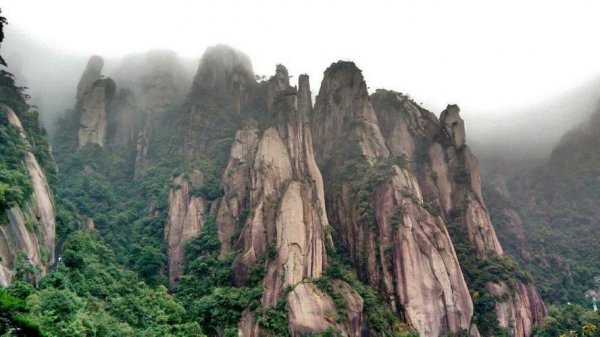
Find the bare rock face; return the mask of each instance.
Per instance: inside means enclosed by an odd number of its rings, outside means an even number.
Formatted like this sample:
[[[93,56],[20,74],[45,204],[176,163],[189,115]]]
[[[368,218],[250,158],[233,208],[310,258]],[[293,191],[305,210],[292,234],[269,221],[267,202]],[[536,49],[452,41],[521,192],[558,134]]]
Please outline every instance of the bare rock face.
[[[503,254],[481,194],[481,182],[477,161],[465,143],[464,125],[457,106],[448,106],[439,121],[435,115],[421,108],[406,96],[395,92],[378,90],[370,99],[360,70],[351,63],[339,62],[326,70],[315,108],[313,132],[319,145],[317,156],[330,171],[325,169],[326,185],[342,182],[338,190],[331,191],[328,212],[362,279],[378,290],[383,298],[423,336],[435,336],[463,331],[476,331],[471,322],[473,306],[450,235],[446,227],[451,222],[460,222],[465,229],[468,242],[481,259]],[[354,182],[335,175],[350,160],[365,160],[374,169],[388,164],[392,171],[365,190]],[[518,284],[528,289],[527,293],[532,299],[519,307],[530,314],[517,315],[501,306],[497,306],[498,317],[508,316],[518,325],[528,326],[525,316],[537,322],[544,314],[543,305],[533,286]],[[529,336],[532,330],[513,328],[513,336]],[[361,151],[358,155],[344,146],[350,143],[356,144]],[[379,176],[370,177],[369,169],[364,169],[366,176],[352,178],[369,181]]]
[[[313,117],[314,137],[318,140],[320,152],[327,153],[334,149],[336,139],[344,138],[357,140],[365,156],[370,160],[379,157],[389,157],[389,151],[379,128],[377,118],[370,102],[366,84],[359,69],[351,62],[338,62],[329,67],[325,73],[315,107],[315,112]]]
[[[31,151],[26,151],[24,160],[24,164],[33,188],[33,192],[29,199],[23,207],[16,206],[4,211],[8,219],[8,225],[0,225],[0,285],[9,285],[13,275],[12,269],[14,260],[19,252],[24,252],[29,262],[40,268],[40,275],[32,275],[34,282],[38,277],[46,274],[48,266],[54,263],[55,232],[56,221],[53,201],[46,177],[37,160]],[[26,148],[30,148],[25,131],[17,115],[8,106],[0,106],[7,114],[9,123],[20,130],[21,141]]]
[[[198,196],[194,196],[191,192],[191,187],[202,185],[202,176],[199,171],[195,171],[190,178],[176,177],[173,180],[173,187],[169,194],[169,206],[167,222],[165,228],[165,240],[167,244],[168,271],[169,286],[172,290],[177,283],[179,277],[183,271],[183,267],[185,262],[184,248],[184,244],[189,240],[196,237],[200,234],[203,224],[203,219],[206,212],[206,206],[204,200]]]
[[[298,110],[298,95],[289,93],[294,89],[287,85],[287,78],[280,78],[288,74],[286,69],[279,65],[277,73],[271,80],[272,86],[270,97],[274,100],[273,107],[277,125],[266,130],[259,143],[254,162],[254,170],[252,184],[250,220],[241,233],[257,233],[257,229],[264,228],[265,237],[250,242],[243,242],[242,254],[237,262],[244,266],[242,270],[252,267],[254,260],[265,252],[266,246],[272,246],[277,253],[275,257],[267,260],[266,265],[267,270],[264,281],[263,306],[271,306],[280,298],[285,288],[294,286],[307,277],[319,277],[326,263],[325,236],[323,229],[328,223],[324,207],[324,196],[322,188],[322,179],[314,161],[310,131],[306,123],[307,117],[301,115],[308,112]],[[307,78],[300,83],[302,92],[309,91]],[[310,99],[310,95],[302,95],[302,99]],[[310,102],[303,102],[304,106],[310,106]]]
[[[102,78],[101,73],[102,69],[104,65],[104,61],[99,55],[95,55],[90,57],[85,70],[78,84],[76,97],[77,101],[82,101],[84,96],[92,87],[94,83],[98,80]]]
[[[369,190],[356,194],[351,181],[343,181],[340,191],[332,193],[332,203],[329,211],[333,223],[339,225],[336,229],[350,251],[351,257],[356,266],[365,266],[359,273],[363,279],[380,292],[381,296],[423,336],[434,336],[469,329],[473,307],[453,246],[440,214],[426,208],[421,187],[415,173],[405,165],[396,164],[391,166],[390,178]],[[408,131],[416,126],[412,123],[421,117],[407,115],[407,119],[392,117],[386,125],[385,134],[381,132],[377,115],[371,104],[360,70],[350,63],[342,62],[333,65],[326,71],[315,109],[314,128],[318,143],[323,145],[319,153],[322,159],[342,143],[354,142],[359,145],[363,157],[370,165],[393,156],[413,157],[419,139]],[[359,202],[360,193],[367,193],[362,198],[368,202],[372,208],[374,220],[369,221],[369,214]],[[342,162],[352,160],[339,153]],[[324,172],[329,175],[335,172]]]
[[[446,131],[451,138],[455,147],[458,148],[462,147],[466,141],[465,128],[463,119],[459,115],[460,110],[457,105],[449,105],[441,114],[440,118],[440,122],[444,127]]]
[[[86,68],[78,84],[76,97],[77,99],[76,108],[80,113],[79,148],[89,143],[95,144],[104,147],[106,141],[107,125],[107,114],[108,106],[116,88],[114,81],[108,78],[104,79],[101,74],[104,62],[100,56],[94,55],[89,60]]]
[[[513,336],[531,336],[533,332],[533,326],[542,322],[542,318],[546,315],[546,309],[537,292],[533,286],[517,282],[515,291],[513,293],[505,283],[496,284],[492,283],[487,284],[486,286],[490,294],[494,296],[511,296],[507,301],[498,301],[495,306],[500,326],[505,327],[511,327]]]
[[[81,102],[81,111],[79,135],[79,146],[80,148],[89,143],[98,145],[104,147],[106,141],[107,125],[107,113],[108,105],[115,91],[115,84],[111,79],[107,78],[98,80],[92,84],[91,88],[84,93]]]
[[[339,331],[347,331],[347,335],[358,336],[362,325],[362,299],[345,284],[341,285],[350,306],[348,326],[341,326],[328,321],[329,312],[336,314],[333,300],[305,280],[319,277],[327,264],[326,245],[332,243],[331,238],[323,231],[329,224],[325,209],[324,189],[321,174],[314,159],[311,130],[308,122],[312,107],[308,76],[300,76],[298,89],[290,87],[286,68],[278,65],[275,77],[271,78],[267,89],[268,105],[272,115],[272,125],[259,137],[256,128],[251,126],[238,131],[223,179],[225,195],[221,204],[217,224],[223,255],[232,250],[231,239],[234,249],[241,251],[233,263],[235,283],[239,285],[245,284],[250,269],[258,263],[264,263],[266,272],[264,277],[262,307],[271,307],[285,295],[285,289],[293,289],[287,298],[290,322],[289,329],[294,337],[309,332],[318,332],[334,326]],[[241,336],[253,336],[257,334],[257,326],[250,324],[252,313],[246,312],[239,325]],[[239,239],[231,238],[233,232],[240,232]]]
[[[122,147],[127,148],[136,142],[140,128],[141,121],[141,117],[139,112],[138,103],[132,90],[128,89],[120,89],[116,94],[113,103],[113,111],[108,115],[113,115],[108,120],[108,133],[109,142]]]
[[[251,173],[254,156],[257,150],[258,144],[258,130],[254,127],[250,126],[237,131],[235,139],[230,151],[229,162],[225,170],[224,177],[222,181],[224,194],[217,217],[217,223],[219,224],[218,233],[221,244],[221,256],[227,255],[231,250],[231,245],[232,237],[237,228],[243,225],[249,214],[249,204]]]
[[[321,332],[330,328],[334,329],[344,336],[353,337],[361,337],[361,331],[363,304],[362,298],[344,282],[338,281],[335,285],[343,294],[344,300],[348,313],[348,322],[344,325],[336,323],[339,315],[331,297],[324,293],[311,283],[302,283],[296,286],[288,296],[287,301],[287,305],[290,335],[293,337],[299,337],[308,334]]]

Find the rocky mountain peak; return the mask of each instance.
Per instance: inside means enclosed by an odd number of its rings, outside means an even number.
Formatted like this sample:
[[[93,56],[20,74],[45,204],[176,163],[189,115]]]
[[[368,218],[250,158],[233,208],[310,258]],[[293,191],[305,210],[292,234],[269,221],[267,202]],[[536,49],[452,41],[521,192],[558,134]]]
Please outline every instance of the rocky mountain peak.
[[[256,83],[254,79],[254,74],[250,58],[244,53],[226,45],[221,44],[207,48],[203,56],[193,83],[191,93],[200,97],[211,97],[218,100],[231,103],[233,109],[237,112],[241,112],[241,106],[247,98],[247,92],[249,87]]]
[[[389,153],[379,127],[376,114],[372,107],[366,85],[361,70],[352,62],[340,61],[333,64],[325,71],[319,94],[316,98],[313,128],[313,134],[318,143],[323,145],[318,151],[328,152],[332,150],[338,139],[349,138],[358,141],[364,155],[370,160],[379,157],[388,157]]]
[[[440,116],[440,120],[441,124],[445,127],[446,131],[452,140],[455,146],[459,148],[466,144],[466,138],[464,120],[459,116],[460,108],[456,105],[448,105],[446,109],[442,112]]]
[[[85,70],[78,84],[76,97],[79,102],[83,99],[83,95],[89,90],[96,81],[102,77],[101,72],[103,68],[104,64],[103,58],[97,55],[93,55],[89,59]]]

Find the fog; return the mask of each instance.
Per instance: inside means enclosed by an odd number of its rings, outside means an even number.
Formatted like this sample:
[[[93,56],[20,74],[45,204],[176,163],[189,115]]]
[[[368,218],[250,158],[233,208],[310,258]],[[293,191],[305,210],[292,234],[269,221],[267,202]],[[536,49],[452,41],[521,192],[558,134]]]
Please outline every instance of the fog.
[[[127,78],[129,74],[118,73],[123,61],[154,49],[172,50],[180,63],[184,83],[192,77],[203,51],[210,45],[225,43],[243,51],[251,57],[255,72],[260,75],[272,75],[276,63],[284,63],[295,77],[302,72],[310,75],[313,92],[317,92],[325,67],[339,59],[355,61],[362,70],[371,91],[382,87],[406,93],[437,115],[448,104],[458,104],[466,122],[468,142],[472,144],[485,167],[499,161],[498,156],[511,155],[528,159],[543,158],[564,132],[581,123],[596,108],[600,92],[600,46],[597,42],[597,33],[600,29],[600,3],[592,1],[504,1],[495,3],[476,1],[308,1],[304,2],[267,0],[254,2],[238,0],[214,1],[126,1],[107,0],[99,2],[4,0],[1,7],[9,22],[1,52],[21,84],[29,87],[32,103],[38,105],[43,121],[51,131],[53,122],[62,111],[73,106],[77,83],[90,55],[97,54],[105,58],[104,75]]]

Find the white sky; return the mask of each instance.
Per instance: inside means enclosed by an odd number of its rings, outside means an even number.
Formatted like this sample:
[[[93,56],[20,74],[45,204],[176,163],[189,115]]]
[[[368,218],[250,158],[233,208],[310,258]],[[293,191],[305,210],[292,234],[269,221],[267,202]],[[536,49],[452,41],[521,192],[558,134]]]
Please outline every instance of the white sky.
[[[286,64],[292,74],[309,73],[315,93],[324,70],[331,62],[341,59],[355,61],[362,70],[371,89],[383,87],[407,93],[437,114],[449,103],[459,103],[465,118],[481,123],[493,123],[527,108],[535,107],[600,77],[600,1],[369,1],[293,1],[271,0],[259,1],[239,0],[187,1],[183,0],[153,1],[100,0],[90,1],[49,1],[3,0],[0,6],[9,21],[9,29],[20,32],[61,53],[84,55],[97,54],[107,57],[115,57],[156,48],[170,48],[185,57],[199,57],[208,45],[225,43],[244,51],[251,57],[256,74],[272,75],[276,63]]]

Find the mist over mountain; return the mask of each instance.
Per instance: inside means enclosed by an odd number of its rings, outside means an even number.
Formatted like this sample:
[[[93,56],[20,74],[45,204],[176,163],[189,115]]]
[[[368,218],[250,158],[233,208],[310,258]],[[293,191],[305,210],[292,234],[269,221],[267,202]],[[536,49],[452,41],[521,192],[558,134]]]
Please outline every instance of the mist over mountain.
[[[465,17],[459,4],[444,13],[407,4],[399,28],[424,13],[442,21],[422,26],[420,34],[401,36],[386,29],[394,4],[368,24],[374,6],[365,6],[360,19],[344,21],[326,43],[314,30],[318,17],[339,23],[357,8],[351,4],[317,13],[285,31],[280,23],[290,21],[282,13],[261,22],[266,12],[246,7],[248,14],[208,4],[201,13],[211,26],[197,27],[198,3],[184,7],[177,0],[162,10],[138,8],[137,18],[123,12],[132,4],[124,3],[113,13],[105,6],[53,21],[63,36],[41,40],[42,33],[7,29],[3,11],[0,16],[0,304],[0,336],[17,336],[418,337],[517,337],[600,337],[600,316],[595,305],[600,295],[600,79],[586,61],[596,50],[592,48],[567,70],[564,61],[566,47],[543,59],[531,55],[547,49],[549,34],[567,45],[581,48],[580,38],[562,34],[590,24],[588,9],[565,31],[555,30],[553,16],[566,17],[573,9],[548,5],[534,28],[520,30],[530,17],[519,12],[512,15],[514,26],[498,25],[494,9],[511,14],[510,7],[468,7],[480,10],[481,17]],[[201,55],[188,56],[198,48],[190,32],[240,41],[249,51],[224,43],[208,44]],[[123,45],[154,46],[185,39],[187,48],[146,48],[130,53]],[[445,47],[443,56],[428,49],[436,42]],[[100,19],[106,24],[102,33],[89,27]],[[276,58],[292,60],[290,68],[280,62],[264,65]],[[378,32],[365,40],[363,25]],[[57,8],[42,6],[53,20]],[[337,48],[357,54],[338,57]],[[188,30],[170,35],[166,32],[186,26]],[[558,60],[555,74],[545,71]],[[149,21],[142,13],[165,21]],[[26,13],[14,3],[9,8]],[[291,13],[290,20],[307,9]],[[35,13],[38,22],[49,20]]]

